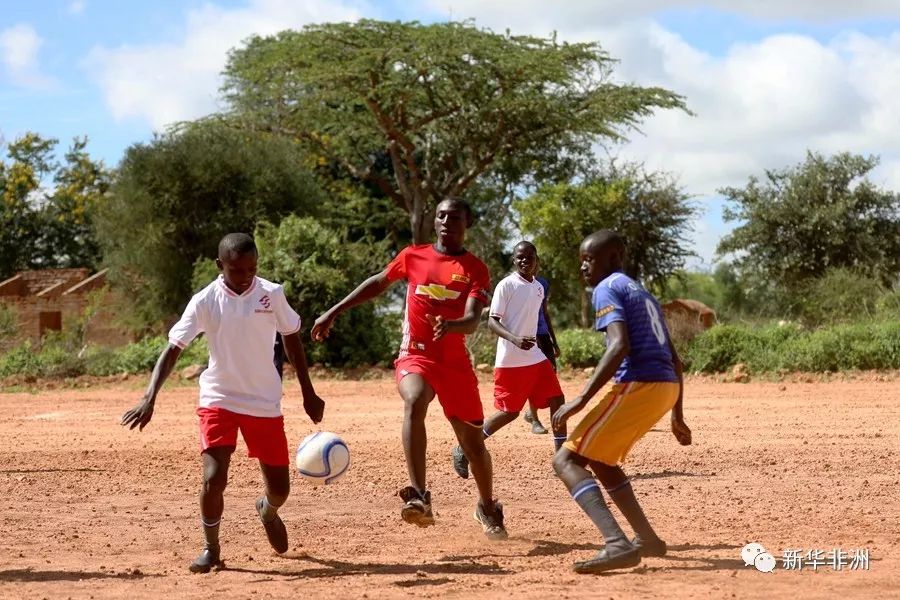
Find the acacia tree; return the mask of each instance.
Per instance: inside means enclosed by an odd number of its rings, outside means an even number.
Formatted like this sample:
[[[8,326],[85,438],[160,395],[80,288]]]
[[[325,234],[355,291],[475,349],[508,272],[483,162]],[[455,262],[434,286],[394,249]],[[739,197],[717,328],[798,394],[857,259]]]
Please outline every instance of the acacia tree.
[[[877,187],[865,177],[879,163],[877,158],[842,153],[831,157],[809,152],[804,163],[781,170],[767,171],[764,180],[752,176],[745,187],[719,190],[731,201],[724,213],[725,221],[739,221],[739,225],[719,243],[718,254],[735,253],[734,263],[744,279],[758,279],[791,293],[802,291],[811,281],[823,276],[829,269],[844,268],[867,273],[890,286],[900,272],[900,195]]]
[[[326,162],[338,165],[343,174],[373,186],[408,213],[413,240],[422,244],[431,234],[433,206],[445,197],[463,195],[480,177],[492,174],[517,187],[538,181],[567,179],[575,169],[593,157],[593,144],[617,140],[658,108],[686,108],[681,97],[665,89],[611,82],[613,60],[595,43],[560,43],[554,38],[502,35],[461,22],[423,24],[364,20],[354,23],[318,24],[268,37],[255,37],[231,52],[224,73],[223,95],[231,107],[227,115],[245,127],[259,128],[299,139]]]

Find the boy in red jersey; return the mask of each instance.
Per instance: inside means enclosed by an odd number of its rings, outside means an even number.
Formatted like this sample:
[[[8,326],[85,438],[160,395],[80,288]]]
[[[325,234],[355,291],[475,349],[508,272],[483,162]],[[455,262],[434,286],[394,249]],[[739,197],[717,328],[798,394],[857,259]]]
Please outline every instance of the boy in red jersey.
[[[471,209],[465,201],[451,197],[438,204],[435,215],[436,244],[410,246],[402,250],[383,271],[368,278],[346,297],[318,318],[312,330],[313,339],[322,341],[327,336],[335,318],[343,312],[381,294],[395,281],[404,279],[408,282],[401,348],[395,364],[398,390],[405,404],[402,436],[410,484],[398,493],[405,503],[400,512],[403,520],[424,528],[434,523],[430,492],[426,488],[426,438],[425,419],[429,403],[436,395],[470,464],[480,497],[474,515],[489,539],[506,539],[502,506],[493,499],[491,458],[485,447],[482,431],[484,417],[475,375],[464,344],[464,336],[477,328],[482,310],[488,301],[489,273],[484,263],[463,248],[466,230],[472,223]]]

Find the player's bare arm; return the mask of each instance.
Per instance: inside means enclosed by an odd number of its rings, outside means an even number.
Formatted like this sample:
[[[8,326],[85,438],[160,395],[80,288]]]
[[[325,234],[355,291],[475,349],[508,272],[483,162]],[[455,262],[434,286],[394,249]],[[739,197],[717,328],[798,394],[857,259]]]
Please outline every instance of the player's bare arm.
[[[500,337],[509,341],[518,347],[524,350],[530,350],[536,343],[536,338],[530,337],[524,337],[516,336],[503,325],[500,317],[495,316],[491,316],[488,321],[488,328],[495,334]]]
[[[690,428],[685,424],[683,413],[683,392],[684,388],[683,379],[683,364],[670,338],[669,343],[669,349],[673,359],[673,365],[678,380],[679,388],[678,397],[671,411],[671,428],[674,435],[679,443],[684,446],[691,445],[692,441],[692,434]]]
[[[121,421],[122,425],[133,429],[137,426],[141,430],[151,421],[154,410],[157,395],[165,381],[171,373],[181,353],[181,349],[173,344],[169,344],[160,355],[153,370],[148,387],[142,399],[135,407],[124,414]]]
[[[479,300],[473,297],[468,297],[464,314],[462,318],[448,320],[440,316],[426,315],[432,325],[434,333],[433,339],[436,341],[448,333],[459,333],[467,335],[473,333],[477,328],[480,321],[480,317],[485,304]]]
[[[322,420],[325,406],[325,402],[316,393],[309,375],[305,352],[299,332],[282,336],[286,356],[294,368],[300,384],[304,409],[314,424]]]
[[[387,268],[385,270],[370,277],[365,280],[343,299],[317,318],[311,332],[312,340],[321,341],[327,338],[334,321],[340,314],[353,307],[364,303],[383,293],[392,283],[387,276]]]
[[[554,428],[561,428],[570,417],[584,408],[591,399],[615,374],[622,362],[630,352],[630,344],[626,324],[622,321],[616,321],[608,325],[606,332],[607,338],[607,347],[591,377],[580,395],[562,406],[553,414],[551,420]]]

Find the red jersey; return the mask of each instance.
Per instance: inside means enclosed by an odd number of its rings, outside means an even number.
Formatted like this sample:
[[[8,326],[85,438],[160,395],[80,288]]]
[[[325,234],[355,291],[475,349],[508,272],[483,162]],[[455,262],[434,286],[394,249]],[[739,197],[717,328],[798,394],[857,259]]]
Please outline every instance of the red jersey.
[[[441,316],[449,320],[463,317],[468,297],[472,297],[487,305],[490,282],[488,269],[482,261],[469,252],[459,255],[441,254],[430,245],[410,245],[399,253],[387,267],[387,278],[392,281],[403,279],[408,281],[402,340],[399,354],[401,358],[410,354],[423,355],[436,360],[468,359],[462,333],[447,333],[439,341],[433,341],[433,328],[426,315]]]

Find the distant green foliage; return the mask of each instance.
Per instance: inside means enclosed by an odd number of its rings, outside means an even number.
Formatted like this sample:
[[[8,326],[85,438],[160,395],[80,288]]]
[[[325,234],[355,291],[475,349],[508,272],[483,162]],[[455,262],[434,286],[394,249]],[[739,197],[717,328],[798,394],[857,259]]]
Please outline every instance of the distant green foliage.
[[[277,226],[262,223],[256,231],[256,240],[260,251],[259,274],[283,285],[287,298],[303,320],[305,334],[310,330],[315,319],[369,276],[382,270],[389,261],[389,242],[373,240],[350,242],[344,232],[332,229],[311,218],[288,216]],[[354,308],[339,317],[326,343],[313,343],[306,334],[303,340],[311,362],[339,365],[351,365],[385,363],[391,360],[399,344],[399,318],[396,311],[387,311],[389,296]]]
[[[521,227],[526,236],[537,246],[541,262],[541,273],[551,281],[554,319],[564,326],[587,325],[592,321],[583,311],[587,306],[584,283],[580,277],[578,247],[585,236],[600,229],[615,229],[627,239],[626,271],[649,287],[663,290],[673,273],[682,268],[690,253],[687,237],[696,209],[671,177],[662,173],[647,173],[639,166],[627,165],[610,169],[589,180],[575,184],[559,184],[542,187],[536,193],[514,205],[521,217]]]
[[[751,372],[770,372],[779,370],[821,372],[855,369],[900,369],[900,321],[888,321],[838,325],[825,329],[806,330],[794,325],[755,328],[740,326],[718,326],[693,339],[684,358],[690,371],[712,373],[728,371],[734,364],[745,363]]]
[[[84,375],[103,376],[126,374],[147,373],[152,370],[167,342],[164,337],[148,337],[140,341],[117,348],[90,346],[80,349],[74,348],[65,336],[49,336],[37,349],[29,341],[15,347],[0,357],[0,377],[22,375],[40,378],[64,378]],[[205,338],[201,337],[181,353],[176,369],[195,364],[206,364],[208,355]]]
[[[803,163],[786,169],[769,171],[763,179],[751,177],[746,187],[719,190],[731,200],[724,212],[725,221],[738,221],[738,226],[721,240],[718,247],[719,254],[734,253],[737,270],[743,274],[754,274],[758,280],[783,290],[792,291],[804,288],[810,280],[822,277],[829,269],[842,268],[863,272],[889,286],[900,272],[900,194],[877,187],[866,177],[878,164],[878,158],[843,153],[828,157],[810,152]]]
[[[161,332],[163,323],[180,313],[192,295],[191,279],[197,259],[215,257],[219,240],[229,232],[251,232],[263,220],[276,223],[287,214],[316,214],[323,197],[310,170],[304,167],[305,157],[291,141],[255,133],[235,130],[219,123],[211,121],[194,123],[158,136],[148,143],[135,144],[126,151],[110,194],[97,216],[97,233],[114,287],[132,299],[129,316],[135,329]]]
[[[577,367],[585,367],[596,366],[605,351],[605,335],[592,330],[578,329],[570,329],[557,332],[557,339],[560,349],[560,363],[566,366]]]

